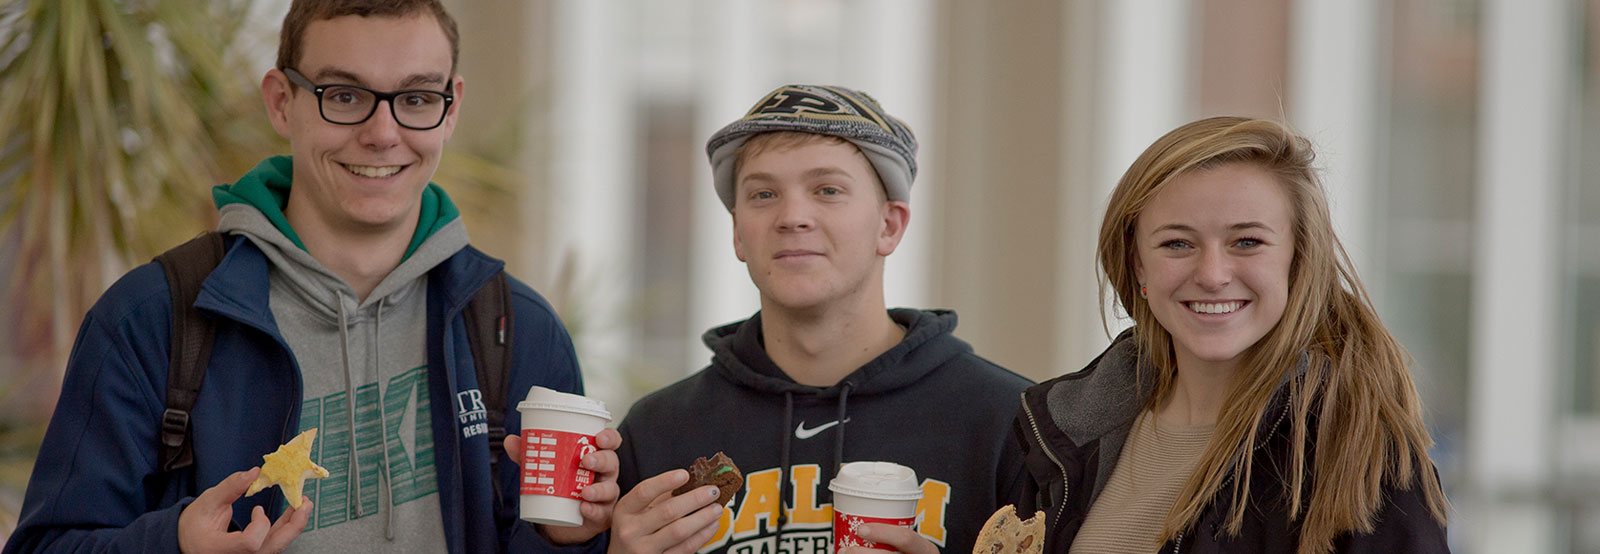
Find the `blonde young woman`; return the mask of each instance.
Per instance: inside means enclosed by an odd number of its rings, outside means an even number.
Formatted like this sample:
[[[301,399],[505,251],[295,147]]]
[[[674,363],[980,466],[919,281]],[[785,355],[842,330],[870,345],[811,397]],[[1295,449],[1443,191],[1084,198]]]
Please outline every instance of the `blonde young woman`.
[[[1110,199],[1098,246],[1103,288],[1108,284],[1135,325],[1085,368],[1026,390],[1016,426],[1036,489],[1019,507],[1047,512],[1047,550],[1056,553],[1129,552],[1445,552],[1446,501],[1427,450],[1432,442],[1422,420],[1420,403],[1400,346],[1382,325],[1331,226],[1325,195],[1315,173],[1310,143],[1276,122],[1223,117],[1188,123],[1157,140],[1129,167]]]

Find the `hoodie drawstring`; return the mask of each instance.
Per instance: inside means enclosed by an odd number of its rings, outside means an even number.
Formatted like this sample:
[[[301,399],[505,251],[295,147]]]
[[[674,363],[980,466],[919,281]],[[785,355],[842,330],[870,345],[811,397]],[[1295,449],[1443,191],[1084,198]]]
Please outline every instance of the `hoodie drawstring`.
[[[845,430],[847,416],[846,401],[853,384],[849,382],[844,382],[839,395],[838,414],[835,438],[835,443],[833,475],[837,476],[842,466]]]
[[[777,527],[780,541],[783,528],[787,522],[787,511],[782,508],[788,500],[790,494],[789,485],[791,442],[790,438],[794,403],[793,392],[785,392],[785,408],[782,431],[782,436],[780,456],[780,501]]]
[[[387,418],[384,399],[382,393],[382,378],[381,351],[379,342],[382,312],[386,298],[380,298],[377,303],[374,318],[371,352],[375,367],[375,375],[379,385],[377,402],[380,416],[380,444],[383,462],[383,466],[380,476],[386,484],[387,498],[381,501],[378,509],[386,511],[385,530],[386,540],[393,541],[393,523],[394,519],[393,492],[394,488],[387,442]]]
[[[776,541],[781,544],[783,532],[788,520],[788,510],[784,509],[791,503],[790,477],[791,433],[789,429],[793,424],[794,396],[793,391],[785,391],[785,406],[783,430],[780,454],[780,490]],[[831,474],[825,482],[829,482],[842,468],[843,459],[844,429],[847,416],[847,399],[854,385],[846,381],[840,390],[835,435],[834,462]]]
[[[353,388],[348,348],[347,318],[344,308],[344,297],[342,292],[336,291],[336,303],[339,321],[338,325],[344,376],[347,392],[347,418],[350,449],[349,478],[354,487],[354,491],[347,506],[347,518],[352,519],[362,517],[361,496],[359,468],[359,451],[356,438],[357,432],[354,414],[356,410],[356,392]]]
[[[354,519],[363,517],[359,451],[356,423],[354,415],[357,409],[357,393],[354,387],[348,347],[348,319],[344,307],[344,294],[336,291],[336,299],[341,351],[348,402],[347,412],[347,422],[350,434],[350,481],[353,485],[353,493],[347,509],[347,517]],[[394,485],[390,473],[389,449],[387,443],[387,417],[380,386],[377,401],[379,412],[380,447],[383,463],[378,475],[387,486],[387,499],[380,493],[378,510],[386,512],[385,529],[385,539],[392,541],[394,509],[384,510],[385,501],[392,503]],[[381,329],[381,316],[386,299],[380,298],[376,306],[372,338],[371,357],[376,367],[375,372],[381,385],[381,358],[379,340]]]

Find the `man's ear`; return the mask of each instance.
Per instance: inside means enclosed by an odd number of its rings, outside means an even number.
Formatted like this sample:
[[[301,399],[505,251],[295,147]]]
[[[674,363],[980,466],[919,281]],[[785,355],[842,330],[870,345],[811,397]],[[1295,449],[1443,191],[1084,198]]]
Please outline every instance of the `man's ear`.
[[[902,239],[909,223],[910,214],[909,203],[902,201],[886,201],[881,208],[882,225],[877,240],[877,254],[881,256],[887,256],[893,253]]]
[[[294,88],[285,74],[280,70],[275,68],[268,71],[263,78],[261,85],[261,98],[265,105],[269,119],[277,133],[284,138],[289,138],[288,116],[289,106],[293,98]]]
[[[746,257],[743,251],[742,243],[737,228],[737,213],[732,209],[730,209],[730,214],[731,218],[734,223],[733,230],[733,236],[734,250],[737,258],[742,262],[747,262]]]
[[[455,75],[451,80],[450,90],[455,99],[449,108],[442,126],[445,130],[447,138],[452,135],[464,98],[464,78],[460,75]]]

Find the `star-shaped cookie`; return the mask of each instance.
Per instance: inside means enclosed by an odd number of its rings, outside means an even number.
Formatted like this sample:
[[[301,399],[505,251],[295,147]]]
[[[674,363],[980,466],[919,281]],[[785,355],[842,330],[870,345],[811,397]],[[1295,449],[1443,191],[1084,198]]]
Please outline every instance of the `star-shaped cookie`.
[[[305,478],[327,478],[330,472],[310,460],[310,450],[315,440],[318,429],[312,428],[302,433],[280,447],[274,452],[263,456],[264,460],[260,474],[247,490],[246,496],[252,495],[274,484],[278,485],[291,506],[297,509],[302,505],[302,489]]]

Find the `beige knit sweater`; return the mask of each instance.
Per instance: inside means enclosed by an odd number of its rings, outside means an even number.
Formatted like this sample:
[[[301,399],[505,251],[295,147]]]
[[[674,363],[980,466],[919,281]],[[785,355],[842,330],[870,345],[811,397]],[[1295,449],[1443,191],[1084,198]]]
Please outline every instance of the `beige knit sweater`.
[[[1069,554],[1149,553],[1157,550],[1164,519],[1212,436],[1214,425],[1178,426],[1163,424],[1149,411],[1144,411],[1138,418],[1106,487],[1095,500],[1084,523],[1072,543]]]

